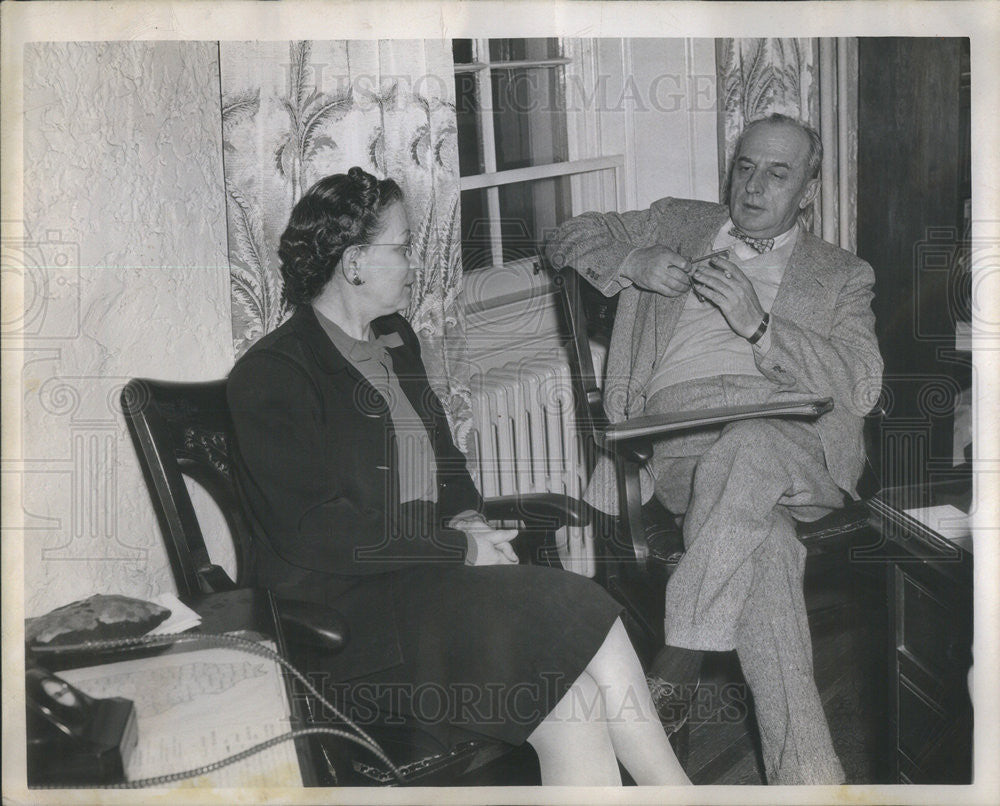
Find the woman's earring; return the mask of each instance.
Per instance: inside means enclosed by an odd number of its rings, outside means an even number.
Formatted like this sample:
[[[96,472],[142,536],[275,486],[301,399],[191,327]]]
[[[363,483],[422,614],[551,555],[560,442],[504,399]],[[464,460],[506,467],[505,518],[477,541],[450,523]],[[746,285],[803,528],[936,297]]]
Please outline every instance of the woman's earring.
[[[357,251],[357,246],[352,246],[348,248],[350,251],[344,255],[344,265],[349,269],[350,273],[349,279],[351,283],[357,286],[363,285],[364,281],[360,276],[358,268]]]

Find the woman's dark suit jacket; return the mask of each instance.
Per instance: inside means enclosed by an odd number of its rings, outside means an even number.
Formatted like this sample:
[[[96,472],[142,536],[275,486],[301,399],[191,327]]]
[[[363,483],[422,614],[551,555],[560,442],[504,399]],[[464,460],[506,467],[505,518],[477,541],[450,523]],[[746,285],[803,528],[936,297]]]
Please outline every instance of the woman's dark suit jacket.
[[[372,322],[377,335],[398,333],[403,345],[388,350],[405,394],[426,425],[437,457],[438,505],[412,501],[400,507],[393,426],[385,400],[336,349],[308,306],[301,306],[287,322],[258,341],[240,358],[229,375],[227,393],[236,435],[234,465],[242,499],[256,537],[252,580],[255,585],[271,589],[279,597],[321,602],[340,610],[348,619],[351,636],[347,649],[332,660],[329,670],[339,680],[361,675],[401,663],[394,587],[405,582],[405,568],[418,563],[465,562],[466,535],[442,525],[458,512],[480,509],[481,499],[454,444],[439,401],[428,385],[417,338],[405,319],[396,314]]]

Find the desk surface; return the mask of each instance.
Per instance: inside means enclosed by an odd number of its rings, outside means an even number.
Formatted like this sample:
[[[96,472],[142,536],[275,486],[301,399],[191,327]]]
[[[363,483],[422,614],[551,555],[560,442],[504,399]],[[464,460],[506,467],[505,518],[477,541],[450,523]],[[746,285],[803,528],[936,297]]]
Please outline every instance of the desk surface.
[[[968,515],[972,500],[972,478],[970,472],[960,471],[943,478],[926,484],[886,488],[868,502],[872,525],[882,537],[882,543],[868,552],[873,559],[928,563],[947,575],[971,579],[973,544]]]
[[[203,648],[201,644],[187,643],[172,647],[159,647],[121,652],[59,654],[38,659],[44,666],[57,671],[92,697],[124,696],[135,701],[139,723],[140,750],[128,775],[132,779],[192,768],[224,757],[291,729],[298,722],[296,714],[290,715],[290,691],[288,678],[272,660],[231,649]],[[243,633],[247,638],[269,642],[284,655],[283,638],[271,595],[264,591],[242,590],[203,596],[188,604],[204,619],[195,633]],[[249,777],[255,784],[268,783],[255,771],[266,768],[270,784],[299,785],[312,781],[312,763],[307,742],[280,743],[266,753],[222,770],[203,782],[207,785],[223,786],[240,785]]]
[[[972,481],[970,472],[957,471],[955,475],[920,485],[910,486],[891,487],[881,490],[875,498],[894,509],[904,509],[949,504],[953,505],[964,512],[968,512],[972,498]]]
[[[886,488],[868,502],[872,515],[872,523],[881,534],[898,549],[916,559],[971,563],[973,543],[968,516],[972,503],[973,488],[971,474],[963,470],[948,477],[921,485]]]

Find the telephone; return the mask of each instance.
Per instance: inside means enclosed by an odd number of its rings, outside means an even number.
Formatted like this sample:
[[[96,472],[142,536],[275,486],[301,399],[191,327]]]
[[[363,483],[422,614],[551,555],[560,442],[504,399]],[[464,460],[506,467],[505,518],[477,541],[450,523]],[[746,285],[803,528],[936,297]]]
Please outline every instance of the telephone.
[[[296,729],[260,742],[252,747],[192,769],[127,782],[125,774],[129,760],[137,745],[138,731],[134,703],[121,697],[92,698],[58,677],[37,666],[30,666],[26,672],[27,742],[27,769],[29,786],[69,786],[88,785],[129,788],[163,785],[208,773],[268,748],[277,743],[315,734],[332,735],[359,745],[372,753],[402,782],[405,777],[379,745],[323,696],[304,675],[274,650],[254,640],[237,634],[172,633],[105,640],[95,640],[49,647],[33,646],[35,655],[77,650],[118,650],[189,644],[203,644],[233,648],[275,661],[300,682],[308,693],[344,723],[344,727],[312,726]]]
[[[118,697],[102,699],[92,698],[60,678],[39,667],[33,667],[26,670],[27,753],[27,776],[29,786],[107,784],[124,781],[127,763],[137,743],[138,733],[134,704],[129,700]]]

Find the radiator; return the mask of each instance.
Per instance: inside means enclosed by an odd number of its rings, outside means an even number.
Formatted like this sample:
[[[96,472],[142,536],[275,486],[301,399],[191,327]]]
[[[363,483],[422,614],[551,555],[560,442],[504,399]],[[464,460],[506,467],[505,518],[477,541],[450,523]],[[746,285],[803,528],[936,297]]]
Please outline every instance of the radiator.
[[[472,377],[473,414],[475,425],[472,435],[476,449],[474,467],[484,497],[541,492],[559,493],[575,499],[581,498],[587,482],[582,439],[575,425],[573,389],[568,365],[563,361],[550,358],[530,358],[491,369]],[[593,576],[595,571],[592,526],[580,527],[562,527],[556,535],[561,560],[565,568],[586,576]]]

